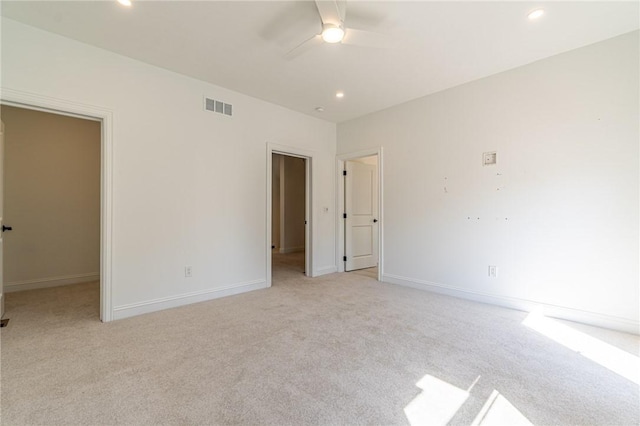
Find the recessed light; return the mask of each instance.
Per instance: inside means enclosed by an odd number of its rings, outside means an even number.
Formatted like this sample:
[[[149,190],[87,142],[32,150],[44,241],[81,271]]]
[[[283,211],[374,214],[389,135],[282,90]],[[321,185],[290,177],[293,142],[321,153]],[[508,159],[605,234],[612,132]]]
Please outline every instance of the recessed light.
[[[531,20],[535,20],[539,18],[545,14],[544,9],[535,9],[528,14],[528,19]]]
[[[117,0],[117,2],[124,6],[130,7],[132,4],[131,0]]]
[[[314,109],[318,112],[324,112],[324,108],[325,107],[319,106]]]
[[[337,92],[336,93],[336,98],[343,98],[344,96],[344,92],[340,91],[339,91]]]

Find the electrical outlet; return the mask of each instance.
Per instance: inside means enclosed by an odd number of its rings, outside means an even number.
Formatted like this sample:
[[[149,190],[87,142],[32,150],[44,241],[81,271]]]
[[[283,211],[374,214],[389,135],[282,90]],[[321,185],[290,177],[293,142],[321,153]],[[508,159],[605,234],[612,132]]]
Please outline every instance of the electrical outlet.
[[[185,266],[185,277],[192,277],[192,267],[190,266]]]
[[[498,277],[497,276],[498,270],[497,266],[493,265],[490,265],[488,271],[488,276],[494,278]]]

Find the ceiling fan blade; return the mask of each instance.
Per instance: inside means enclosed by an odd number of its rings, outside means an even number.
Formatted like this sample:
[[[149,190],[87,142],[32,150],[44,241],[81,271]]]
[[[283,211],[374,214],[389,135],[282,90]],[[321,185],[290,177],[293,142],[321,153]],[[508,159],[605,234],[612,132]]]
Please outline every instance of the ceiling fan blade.
[[[318,34],[311,37],[289,51],[284,55],[285,59],[292,59],[306,52],[312,48],[316,46],[321,45],[323,42],[322,36]]]
[[[273,17],[266,19],[264,24],[258,34],[263,40],[288,47],[293,40],[300,40],[305,37],[322,32],[322,25],[318,18],[318,12],[315,4],[308,2],[303,2],[293,1],[291,2],[271,2],[278,8]]]
[[[369,28],[367,29],[379,28],[384,22],[388,20],[389,16],[380,11],[371,7],[371,3],[359,2],[351,2],[349,5],[349,9],[348,26],[353,26],[356,28]]]
[[[338,26],[342,25],[344,21],[346,10],[346,4],[344,0],[315,0],[315,2],[323,24],[333,24]]]
[[[367,31],[350,28],[345,29],[345,35],[341,43],[344,44],[364,47],[381,48],[390,48],[394,46],[392,39],[388,36],[383,34]]]

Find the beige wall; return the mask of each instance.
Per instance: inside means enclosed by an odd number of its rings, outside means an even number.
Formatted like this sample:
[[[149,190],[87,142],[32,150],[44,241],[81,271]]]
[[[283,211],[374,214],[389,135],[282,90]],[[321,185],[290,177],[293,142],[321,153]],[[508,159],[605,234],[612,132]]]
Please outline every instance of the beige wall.
[[[359,162],[365,164],[373,165],[377,165],[378,160],[377,162],[378,156],[376,155],[372,155],[374,156],[363,157],[352,160],[352,161]]]
[[[23,289],[81,280],[87,276],[94,276],[99,273],[100,175],[100,122],[5,106],[0,111],[5,127],[5,223],[13,227],[13,231],[4,233],[4,279],[7,290]]]
[[[285,199],[284,206],[284,240],[281,244],[281,249],[285,251],[297,251],[304,250],[305,243],[304,239],[305,235],[305,160],[300,158],[284,156],[284,195]]]
[[[273,176],[272,239],[273,244],[281,253],[303,251],[305,246],[305,160],[300,158],[273,154]]]
[[[273,154],[272,157],[272,245],[276,249],[280,249],[280,237],[281,233],[280,224],[281,221],[280,212],[281,201],[280,194],[281,183],[280,178],[281,160],[282,156],[278,154]]]

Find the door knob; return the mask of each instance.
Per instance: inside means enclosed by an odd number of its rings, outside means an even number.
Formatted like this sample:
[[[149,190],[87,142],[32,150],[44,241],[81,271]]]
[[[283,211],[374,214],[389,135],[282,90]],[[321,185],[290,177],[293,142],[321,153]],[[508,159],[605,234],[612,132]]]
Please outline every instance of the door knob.
[[[377,219],[373,219],[373,222],[376,223],[379,221]]]
[[[2,225],[2,232],[9,231],[13,230],[12,229],[12,228],[13,227],[9,226]]]

